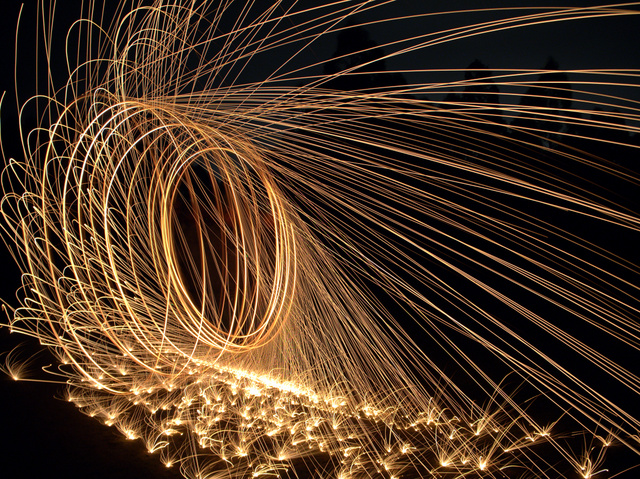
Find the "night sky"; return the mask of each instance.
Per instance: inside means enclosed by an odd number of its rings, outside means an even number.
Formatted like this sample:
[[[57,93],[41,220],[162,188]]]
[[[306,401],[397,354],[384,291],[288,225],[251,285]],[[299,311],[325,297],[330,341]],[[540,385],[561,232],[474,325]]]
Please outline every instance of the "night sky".
[[[77,412],[73,405],[54,398],[61,396],[61,387],[49,384],[15,383],[3,377],[0,381],[0,404],[3,417],[0,424],[0,476],[9,479],[38,477],[42,474],[54,478],[167,478],[179,476],[165,469],[157,459],[148,455],[140,442],[132,442],[120,437],[119,433]],[[389,61],[387,67],[400,69],[411,68],[418,62],[420,68],[445,69],[464,69],[477,58],[492,69],[525,68],[542,68],[550,55],[554,57],[561,68],[640,68],[638,33],[640,29],[640,16],[628,18],[580,21],[501,32],[433,47],[413,56]],[[0,91],[8,90],[2,109],[2,135],[4,152],[7,157],[19,157],[13,89],[13,41],[19,3],[14,0],[3,0],[0,15],[0,58],[1,62]],[[599,4],[592,1],[553,1],[546,2],[450,0],[428,1],[403,0],[374,12],[358,16],[361,21],[371,21],[381,17],[411,15],[425,8],[436,11],[472,8],[480,3],[486,6],[514,7],[533,4],[541,6],[586,6]],[[502,14],[476,12],[389,23],[370,27],[371,38],[381,45],[401,37],[436,31],[495,18]],[[19,274],[2,244],[1,297],[10,304],[15,304],[15,291],[19,284]],[[464,75],[460,72],[406,74],[407,81],[431,82],[459,80]],[[34,92],[31,66],[24,64],[20,65],[23,77],[19,79],[19,93],[24,98]],[[317,60],[330,57],[336,46],[336,35],[331,35],[322,43],[313,48],[313,54]],[[0,350],[5,350],[22,341],[0,329]],[[58,1],[64,8],[58,20],[61,25],[70,23],[74,9],[66,6],[77,2]],[[275,62],[277,58],[258,58],[250,75],[258,75],[269,68],[268,61]],[[50,359],[43,353],[37,360],[39,365],[49,364]],[[26,351],[38,351],[35,344],[27,343]],[[630,96],[640,99],[637,92]]]

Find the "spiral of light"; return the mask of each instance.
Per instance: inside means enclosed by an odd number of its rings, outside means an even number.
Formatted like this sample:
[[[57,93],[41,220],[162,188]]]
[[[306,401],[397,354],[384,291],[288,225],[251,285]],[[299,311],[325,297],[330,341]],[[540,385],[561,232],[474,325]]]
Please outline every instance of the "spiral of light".
[[[62,90],[49,85],[44,108],[36,97],[39,125],[25,140],[25,159],[11,161],[4,174],[4,226],[23,272],[22,305],[14,310],[10,329],[38,338],[59,360],[71,402],[160,454],[166,465],[178,464],[186,477],[511,477],[528,471],[538,477],[557,477],[567,464],[586,479],[596,474],[612,439],[636,455],[640,421],[584,373],[574,371],[547,344],[568,351],[637,398],[640,380],[630,365],[604,353],[581,330],[592,328],[606,343],[637,354],[640,344],[637,295],[639,268],[538,214],[540,210],[608,224],[635,236],[640,229],[638,214],[588,190],[562,166],[550,165],[550,151],[567,163],[592,168],[622,184],[639,184],[633,173],[561,143],[581,136],[554,129],[557,123],[589,129],[595,122],[579,115],[588,110],[565,106],[566,79],[538,85],[534,77],[548,72],[515,71],[465,80],[464,93],[487,94],[487,83],[514,88],[548,88],[523,97],[547,99],[550,106],[490,103],[481,107],[461,99],[430,101],[419,95],[442,91],[442,84],[385,85],[347,92],[332,88],[332,81],[364,75],[357,64],[319,76],[284,64],[260,82],[240,82],[243,70],[255,55],[293,44],[297,53],[327,33],[346,30],[343,19],[384,2],[345,2],[304,9],[277,3],[255,14],[253,5],[159,0],[118,8],[114,23],[101,22],[100,8],[91,2],[76,33],[88,49],[68,54],[70,73]],[[553,429],[555,422],[537,418],[502,382],[505,370],[539,394],[593,441],[578,454]],[[453,38],[544,22],[639,13],[631,8],[613,7],[547,10],[450,31]],[[637,104],[592,94],[593,101],[620,108],[595,126],[639,135]],[[582,85],[618,83],[633,87],[639,72],[593,72],[574,72],[591,78]],[[444,356],[481,391],[478,401],[445,370]],[[427,35],[390,45],[399,54],[433,45]],[[359,53],[377,76],[381,57],[367,58],[367,49]],[[512,120],[510,131],[495,120],[500,113]],[[485,368],[475,348],[496,361]],[[229,15],[238,17],[230,31],[223,30]]]

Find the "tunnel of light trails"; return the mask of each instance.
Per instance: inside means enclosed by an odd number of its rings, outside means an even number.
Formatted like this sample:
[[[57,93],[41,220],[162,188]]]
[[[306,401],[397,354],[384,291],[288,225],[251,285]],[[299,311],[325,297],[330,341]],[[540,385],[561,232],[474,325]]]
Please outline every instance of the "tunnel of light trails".
[[[637,70],[509,70],[455,82],[387,84],[347,91],[332,87],[340,80],[407,73],[382,69],[382,61],[464,38],[545,23],[638,15],[637,4],[581,8],[495,10],[497,19],[388,42],[382,55],[368,57],[376,48],[337,57],[340,68],[333,74],[308,52],[326,35],[422,17],[359,20],[388,1],[336,2],[320,6],[297,2],[200,2],[159,0],[150,4],[123,2],[106,16],[100,2],[86,2],[66,40],[67,79],[53,78],[55,7],[42,2],[38,42],[47,81],[21,111],[36,111],[37,128],[23,127],[23,157],[9,159],[3,178],[4,236],[23,272],[19,307],[10,307],[9,329],[38,339],[60,362],[50,373],[68,383],[67,397],[84,412],[119,430],[189,478],[298,477],[372,478],[563,477],[612,477],[620,471],[603,471],[606,449],[614,443],[640,464],[638,402],[640,379],[630,357],[639,357],[638,266],[565,224],[565,219],[638,239],[639,214],[587,179],[594,175],[637,193],[638,174],[572,145],[598,130],[624,133],[621,141],[605,140],[611,148],[624,147],[638,132],[638,102],[605,92],[608,87],[638,88]],[[258,81],[243,81],[254,60],[285,50],[290,52]],[[22,374],[14,351],[5,357],[5,370],[16,379]],[[492,99],[481,104],[463,99],[472,92]],[[535,397],[522,401],[518,386]]]

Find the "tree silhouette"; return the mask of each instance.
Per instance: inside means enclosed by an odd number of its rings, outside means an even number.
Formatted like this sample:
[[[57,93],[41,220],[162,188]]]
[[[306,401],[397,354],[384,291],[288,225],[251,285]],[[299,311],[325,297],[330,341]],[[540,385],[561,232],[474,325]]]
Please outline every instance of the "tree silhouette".
[[[371,39],[369,31],[363,27],[350,23],[345,30],[341,31],[338,36],[336,49],[331,59],[324,66],[324,74],[331,77],[342,72],[349,72],[349,75],[342,75],[332,78],[324,84],[328,88],[345,91],[381,89],[392,86],[405,85],[406,81],[401,73],[388,71],[384,58],[384,51],[375,41]]]

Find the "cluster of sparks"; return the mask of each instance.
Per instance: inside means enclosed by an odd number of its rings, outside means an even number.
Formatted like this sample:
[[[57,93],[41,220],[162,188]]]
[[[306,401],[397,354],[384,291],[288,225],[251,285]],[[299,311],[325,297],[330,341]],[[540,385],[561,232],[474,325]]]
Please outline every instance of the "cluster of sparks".
[[[159,450],[163,463],[168,467],[183,462],[185,457],[197,455],[197,470],[190,463],[184,468],[195,477],[235,477],[286,476],[290,468],[297,466],[297,476],[302,470],[339,477],[385,477],[418,476],[447,477],[487,472],[498,477],[509,477],[493,470],[495,464],[507,464],[514,452],[530,447],[548,437],[550,428],[536,429],[523,418],[503,422],[499,412],[478,410],[474,420],[470,415],[467,422],[453,415],[434,400],[429,410],[401,416],[397,407],[380,410],[373,404],[363,403],[354,408],[348,397],[322,396],[298,386],[250,374],[245,371],[213,369],[182,386],[164,384],[135,389],[128,403],[81,388],[70,390],[68,398],[89,415],[117,428],[129,439],[141,439],[151,454]]]
[[[548,340],[601,371],[635,397],[640,393],[640,378],[629,368],[544,314],[559,311],[633,353],[639,350],[637,266],[529,213],[528,204],[602,222],[634,235],[640,230],[638,215],[566,181],[542,159],[562,133],[545,129],[555,122],[639,133],[636,104],[594,93],[571,109],[553,111],[535,106],[424,100],[424,95],[454,89],[487,93],[487,84],[523,89],[532,86],[541,71],[511,71],[457,84],[408,84],[401,87],[344,92],[324,87],[338,76],[362,75],[355,66],[330,76],[283,65],[259,83],[236,81],[255,55],[290,45],[297,54],[326,34],[342,30],[346,18],[385,2],[343,2],[301,10],[279,2],[255,15],[254,3],[157,1],[151,6],[121,4],[114,21],[100,23],[100,7],[89,2],[85,20],[74,27],[85,50],[69,48],[70,76],[61,91],[53,87],[30,103],[43,123],[24,139],[24,160],[11,160],[3,178],[5,230],[24,273],[20,301],[8,326],[16,332],[35,337],[57,357],[72,403],[132,439],[139,439],[168,466],[178,466],[186,478],[301,477],[370,478],[431,477],[557,477],[567,463],[584,479],[600,474],[605,449],[615,441],[637,454],[640,420],[544,348]],[[560,20],[638,14],[625,6],[540,11],[384,45],[405,53],[466,36]],[[564,416],[586,431],[583,451],[572,450],[554,430],[555,419],[539,421],[462,344],[481,345],[493,359],[556,406],[557,419]],[[585,86],[619,83],[631,88],[640,74],[633,71],[605,72],[580,70]],[[556,152],[568,163],[587,165],[621,181],[638,184],[631,175],[575,151]],[[478,406],[444,369],[439,355],[473,379],[487,395]],[[482,306],[482,296],[539,332],[543,340],[521,335],[508,320]],[[527,119],[514,138],[495,128],[497,114],[508,120]],[[582,119],[592,105],[618,109],[599,121]],[[11,353],[4,367],[15,380],[22,374]],[[418,338],[406,332],[408,316],[420,330]],[[223,33],[229,15],[238,16],[232,31]],[[556,93],[568,88],[561,80],[550,88]],[[44,55],[51,57],[45,34]]]

